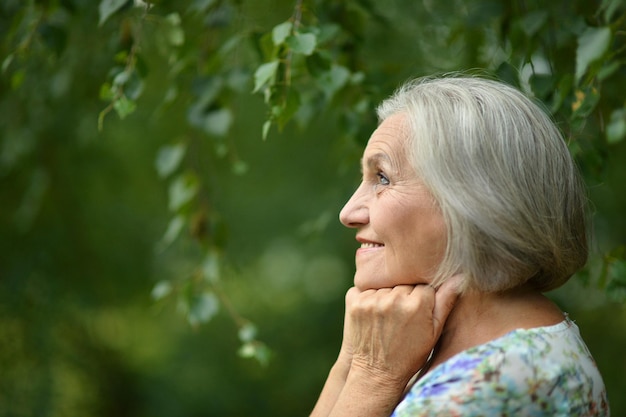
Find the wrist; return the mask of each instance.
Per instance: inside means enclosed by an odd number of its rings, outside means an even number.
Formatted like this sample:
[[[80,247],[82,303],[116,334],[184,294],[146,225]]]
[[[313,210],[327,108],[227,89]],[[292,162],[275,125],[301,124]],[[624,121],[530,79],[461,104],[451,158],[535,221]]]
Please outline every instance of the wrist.
[[[352,364],[352,354],[351,354],[341,349],[335,363],[335,365],[346,369],[346,373],[349,370]]]
[[[395,395],[400,396],[403,392],[412,375],[407,375],[396,373],[374,368],[361,364],[357,361],[352,361],[348,375],[348,379],[356,382],[367,392],[375,392],[385,397],[392,397]]]

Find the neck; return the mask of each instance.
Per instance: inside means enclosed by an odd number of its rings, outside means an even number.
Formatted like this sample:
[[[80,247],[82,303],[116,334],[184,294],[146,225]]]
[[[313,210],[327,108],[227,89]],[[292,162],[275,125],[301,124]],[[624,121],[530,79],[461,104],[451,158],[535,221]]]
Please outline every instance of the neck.
[[[485,343],[500,337],[515,329],[545,326],[555,324],[563,320],[563,313],[548,299],[539,292],[531,288],[521,287],[516,289],[495,293],[488,293],[470,290],[459,297],[458,301],[447,320],[438,345],[438,352],[434,360],[433,365],[443,362],[454,355],[473,346]]]

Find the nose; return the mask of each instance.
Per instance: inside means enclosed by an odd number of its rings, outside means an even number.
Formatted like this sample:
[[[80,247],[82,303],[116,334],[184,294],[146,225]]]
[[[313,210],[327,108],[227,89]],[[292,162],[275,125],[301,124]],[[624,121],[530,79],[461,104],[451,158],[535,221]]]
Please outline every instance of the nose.
[[[342,224],[347,227],[354,228],[360,227],[369,223],[369,210],[365,193],[363,191],[363,184],[361,184],[341,210],[339,218]]]

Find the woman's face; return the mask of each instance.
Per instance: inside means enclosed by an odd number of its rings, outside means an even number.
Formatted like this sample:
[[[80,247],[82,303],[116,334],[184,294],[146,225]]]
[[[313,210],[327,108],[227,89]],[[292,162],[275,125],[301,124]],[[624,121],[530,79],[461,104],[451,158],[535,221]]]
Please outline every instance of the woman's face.
[[[446,231],[443,216],[433,197],[419,179],[410,163],[404,146],[407,142],[407,130],[404,115],[398,114],[386,119],[376,130],[371,137],[364,152],[362,163],[363,178],[360,185],[340,213],[340,220],[346,227],[356,228],[356,239],[362,244],[356,252],[356,263],[355,286],[361,290],[387,288],[403,284],[429,283],[443,257],[446,244]]]

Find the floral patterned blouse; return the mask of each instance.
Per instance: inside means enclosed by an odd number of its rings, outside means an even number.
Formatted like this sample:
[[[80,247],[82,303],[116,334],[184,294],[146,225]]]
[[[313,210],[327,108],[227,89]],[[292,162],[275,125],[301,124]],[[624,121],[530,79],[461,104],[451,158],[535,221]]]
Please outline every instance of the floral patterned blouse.
[[[604,383],[593,359],[582,339],[577,326],[567,316],[564,321],[552,326],[515,330],[497,339],[462,352],[434,368],[417,381],[394,411],[392,417],[425,416],[449,417],[508,416],[539,417],[571,417],[610,416]]]

